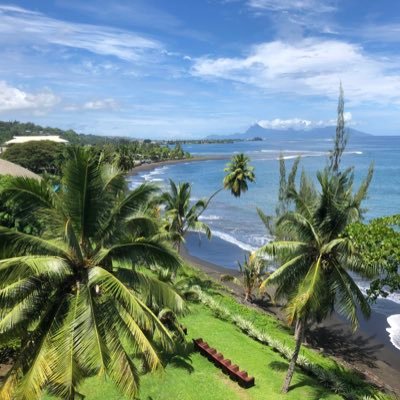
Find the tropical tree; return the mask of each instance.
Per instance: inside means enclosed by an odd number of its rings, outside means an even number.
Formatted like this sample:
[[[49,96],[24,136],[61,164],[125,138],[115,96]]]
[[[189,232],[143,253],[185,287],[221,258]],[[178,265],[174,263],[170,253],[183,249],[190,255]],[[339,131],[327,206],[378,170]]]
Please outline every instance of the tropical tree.
[[[303,173],[299,191],[292,187],[291,195],[296,206],[295,211],[288,212],[278,219],[277,224],[280,230],[285,232],[285,240],[275,241],[264,246],[260,252],[273,255],[282,265],[263,282],[263,286],[268,285],[276,286],[276,298],[285,298],[287,302],[286,307],[289,323],[295,323],[296,345],[282,390],[287,393],[292,378],[307,324],[312,321],[320,321],[336,310],[350,320],[354,330],[358,325],[357,309],[361,310],[362,314],[368,318],[370,311],[370,307],[354,280],[351,272],[370,278],[377,272],[376,268],[364,264],[351,239],[345,232],[350,223],[357,221],[362,217],[361,201],[365,198],[372,175],[372,168],[357,192],[353,193],[353,175],[350,169],[339,174],[326,170],[317,174],[320,190],[316,189]]]
[[[249,257],[245,256],[245,259],[243,263],[238,262],[239,270],[241,275],[240,279],[231,275],[225,274],[221,276],[221,281],[230,281],[234,283],[243,287],[245,296],[245,301],[253,301],[253,293],[255,290],[259,290],[262,283],[266,278],[266,269],[267,265],[266,260],[261,257],[256,254],[258,253],[252,252]]]
[[[191,185],[187,182],[176,184],[170,179],[170,191],[165,193],[161,197],[161,201],[165,206],[167,222],[166,227],[167,231],[172,235],[175,246],[178,252],[188,230],[192,229],[205,233],[210,240],[211,232],[208,226],[199,220],[200,216],[204,213],[213,198],[224,189],[228,189],[236,197],[240,197],[241,193],[247,191],[248,187],[247,182],[254,182],[255,176],[253,172],[254,168],[248,165],[250,159],[243,154],[239,154],[232,157],[231,161],[224,170],[228,172],[223,181],[223,187],[214,192],[207,200],[199,200],[192,205],[190,201],[191,193]]]
[[[249,166],[250,158],[241,153],[232,157],[231,161],[224,170],[227,174],[224,179],[223,182],[224,189],[230,190],[232,195],[236,197],[240,197],[242,193],[246,192],[248,189],[248,182],[255,182],[254,167]]]
[[[162,367],[154,345],[172,349],[173,343],[171,335],[147,304],[154,300],[175,312],[182,311],[184,304],[180,296],[167,285],[142,272],[138,267],[147,264],[158,264],[173,268],[180,264],[177,255],[163,242],[156,239],[157,225],[144,212],[149,200],[157,190],[152,186],[143,185],[128,193],[123,173],[110,165],[96,163],[83,148],[70,150],[68,161],[64,166],[61,187],[57,193],[43,181],[21,178],[13,178],[2,191],[18,204],[21,215],[34,214],[47,226],[42,237],[25,234],[5,227],[0,227],[0,339],[3,343],[10,338],[21,337],[21,352],[0,387],[0,398],[5,400],[18,399],[40,399],[44,389],[63,399],[73,399],[77,396],[80,384],[87,376],[100,375],[109,377],[128,398],[134,398],[139,388],[139,371],[132,357],[142,358],[151,370]]]
[[[343,90],[342,83],[340,83],[339,92],[339,96],[337,110],[337,120],[336,131],[333,148],[329,155],[329,162],[328,167],[331,172],[335,173],[339,173],[341,158],[345,149],[347,145],[348,139],[348,133],[345,128],[344,107],[344,94]]]
[[[381,270],[379,276],[371,282],[370,287],[367,291],[369,300],[375,301],[380,296],[385,298],[390,294],[400,291],[400,214],[373,219],[366,224],[359,222],[353,224],[348,228],[347,232],[354,241],[364,263],[373,267],[377,267]]]
[[[192,204],[191,203],[191,186],[188,182],[180,183],[177,186],[174,181],[170,180],[170,191],[163,193],[160,200],[165,205],[166,217],[166,229],[171,234],[176,248],[179,252],[182,241],[184,243],[184,237],[188,230],[192,229],[203,232],[210,238],[211,234],[210,228],[204,223],[199,221],[199,217],[207,206],[207,201],[203,200],[199,200]]]
[[[64,160],[66,144],[54,142],[47,140],[42,141],[30,141],[25,143],[13,144],[8,147],[1,155],[2,158],[22,166],[36,173],[42,173],[46,172],[58,175],[60,172],[61,165]]]

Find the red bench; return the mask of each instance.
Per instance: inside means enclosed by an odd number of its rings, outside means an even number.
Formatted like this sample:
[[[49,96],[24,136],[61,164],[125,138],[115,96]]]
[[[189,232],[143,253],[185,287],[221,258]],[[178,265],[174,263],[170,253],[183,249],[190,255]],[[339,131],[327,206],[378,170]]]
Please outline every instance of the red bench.
[[[200,338],[198,339],[193,339],[194,346],[201,354],[205,356],[217,366],[220,368],[232,378],[238,382],[240,386],[247,388],[251,387],[255,385],[255,378],[248,375],[246,371],[240,371],[239,365],[233,365],[230,359],[224,359],[224,356],[215,349],[210,347],[207,342],[205,342]]]

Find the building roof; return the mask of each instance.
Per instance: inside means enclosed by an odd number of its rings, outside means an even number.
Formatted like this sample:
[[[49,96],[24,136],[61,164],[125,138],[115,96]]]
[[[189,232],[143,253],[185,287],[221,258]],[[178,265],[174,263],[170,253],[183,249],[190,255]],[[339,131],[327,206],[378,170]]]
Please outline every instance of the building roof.
[[[21,166],[3,159],[0,159],[0,175],[8,175],[21,177],[34,178],[40,180],[40,176],[37,175],[31,171]]]
[[[47,136],[15,136],[10,140],[5,143],[5,145],[16,144],[25,143],[31,141],[42,141],[46,140],[61,143],[68,143],[68,141],[64,139],[59,136],[53,135],[54,136],[49,135]]]

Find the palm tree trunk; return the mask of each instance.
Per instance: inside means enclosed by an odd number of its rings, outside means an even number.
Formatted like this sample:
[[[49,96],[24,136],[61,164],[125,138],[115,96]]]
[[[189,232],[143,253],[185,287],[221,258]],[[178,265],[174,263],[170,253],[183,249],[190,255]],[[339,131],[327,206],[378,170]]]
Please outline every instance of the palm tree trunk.
[[[287,393],[293,376],[295,367],[298,357],[303,339],[304,333],[304,319],[302,318],[298,320],[297,319],[295,331],[297,333],[295,350],[290,361],[289,366],[284,383],[282,389],[282,393]]]

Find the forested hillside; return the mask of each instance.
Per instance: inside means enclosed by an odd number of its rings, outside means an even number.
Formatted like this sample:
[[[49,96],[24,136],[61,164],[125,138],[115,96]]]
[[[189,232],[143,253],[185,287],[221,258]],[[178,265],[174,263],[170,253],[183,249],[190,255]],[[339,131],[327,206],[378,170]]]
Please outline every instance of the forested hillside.
[[[113,137],[109,137],[86,134],[79,134],[72,130],[64,130],[56,128],[45,127],[28,122],[29,123],[23,123],[16,121],[8,122],[0,121],[0,145],[16,136],[54,135],[58,135],[67,140],[72,144],[99,144],[107,142],[116,142],[128,139]]]

